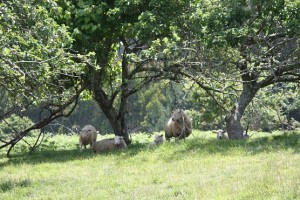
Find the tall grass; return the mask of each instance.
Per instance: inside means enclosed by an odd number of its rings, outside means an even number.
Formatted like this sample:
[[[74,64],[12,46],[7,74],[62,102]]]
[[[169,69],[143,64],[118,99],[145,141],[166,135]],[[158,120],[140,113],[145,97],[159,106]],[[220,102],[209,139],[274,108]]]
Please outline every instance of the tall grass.
[[[237,141],[216,140],[215,135],[209,132],[194,131],[194,136],[192,135],[184,141],[165,143],[157,148],[149,148],[148,144],[153,139],[144,134],[137,134],[132,136],[133,142],[127,151],[119,151],[95,154],[89,150],[79,153],[78,136],[67,136],[59,135],[47,138],[44,144],[33,154],[21,153],[26,147],[18,147],[10,159],[4,157],[4,151],[0,156],[0,199],[293,199],[300,199],[300,132],[255,133],[249,140]]]

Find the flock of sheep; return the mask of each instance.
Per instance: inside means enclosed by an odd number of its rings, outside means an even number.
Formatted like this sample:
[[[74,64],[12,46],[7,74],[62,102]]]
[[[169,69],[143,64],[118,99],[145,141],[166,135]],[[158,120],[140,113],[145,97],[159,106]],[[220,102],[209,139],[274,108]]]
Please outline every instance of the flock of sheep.
[[[100,152],[113,150],[120,149],[127,149],[127,146],[122,136],[115,136],[114,138],[110,138],[97,141],[97,132],[95,128],[91,125],[86,125],[80,130],[79,139],[80,151],[82,151],[83,147],[86,149],[86,145],[90,145],[91,149],[95,152]],[[165,128],[165,139],[168,141],[173,137],[177,139],[177,140],[184,139],[189,136],[192,132],[192,124],[191,120],[182,109],[178,109],[173,112],[172,117],[167,121]],[[150,143],[150,147],[155,147],[163,143],[164,139],[162,134],[160,135],[155,135],[154,142]],[[219,130],[215,133],[217,133],[217,139],[224,139],[228,138],[224,130]]]
[[[82,151],[83,147],[86,149],[86,145],[90,145],[90,146],[94,152],[97,152],[106,151],[118,149],[125,149],[128,147],[127,146],[123,138],[124,137],[116,136],[114,137],[116,138],[112,138],[104,139],[99,141],[95,141],[97,140],[97,132],[95,128],[91,125],[86,125],[81,131],[80,129],[79,139],[80,151]]]

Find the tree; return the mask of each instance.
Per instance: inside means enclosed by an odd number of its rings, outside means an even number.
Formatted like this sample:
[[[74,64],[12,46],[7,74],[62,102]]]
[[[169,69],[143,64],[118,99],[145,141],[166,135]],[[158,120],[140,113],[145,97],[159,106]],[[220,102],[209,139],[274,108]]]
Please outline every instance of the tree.
[[[172,0],[164,1],[153,0],[149,1],[138,0],[132,1],[117,0],[113,1],[98,1],[94,0],[86,1],[82,1],[60,0],[59,5],[63,8],[56,19],[59,23],[68,25],[69,26],[75,40],[74,47],[77,51],[83,54],[94,51],[96,59],[96,67],[88,67],[84,69],[84,80],[90,85],[89,89],[94,99],[99,105],[109,121],[115,134],[120,136],[124,136],[127,143],[129,143],[127,118],[128,108],[128,98],[140,90],[145,86],[156,81],[171,75],[165,67],[164,62],[164,58],[158,54],[158,49],[176,39],[175,30],[180,17],[179,13],[186,13],[189,6],[189,1],[184,0],[176,1]]]
[[[227,131],[231,139],[239,139],[243,138],[244,129],[241,124],[241,120],[246,109],[249,104],[261,89],[278,83],[293,82],[299,83],[300,77],[300,35],[299,31],[300,17],[300,2],[295,0],[286,1],[280,0],[273,1],[237,0],[228,0],[224,1],[198,1],[196,10],[189,19],[191,25],[187,31],[181,31],[181,37],[185,37],[188,42],[182,46],[181,51],[185,52],[186,58],[174,64],[182,68],[179,73],[192,79],[211,96],[218,102],[223,99],[218,97],[219,94],[227,94],[234,102],[234,106],[229,110],[225,107],[222,108],[228,112],[225,119]]]
[[[3,98],[1,103],[0,118],[1,122],[5,122],[15,132],[10,134],[14,137],[0,137],[0,148],[9,147],[7,154],[8,156],[12,148],[31,131],[42,128],[52,121],[62,116],[67,116],[73,111],[80,93],[87,88],[87,85],[81,81],[80,73],[86,62],[91,62],[87,56],[82,56],[79,54],[74,54],[70,47],[72,43],[72,38],[64,25],[59,25],[50,17],[46,8],[52,7],[52,1],[37,3],[33,1],[20,1],[15,0],[7,2],[1,3],[0,10],[0,31],[1,35],[0,42],[1,46],[0,59],[0,91]],[[21,129],[16,129],[10,122],[9,118],[15,115],[26,121],[28,113],[34,110],[37,117],[33,124],[29,124]],[[36,141],[40,139],[41,133]]]

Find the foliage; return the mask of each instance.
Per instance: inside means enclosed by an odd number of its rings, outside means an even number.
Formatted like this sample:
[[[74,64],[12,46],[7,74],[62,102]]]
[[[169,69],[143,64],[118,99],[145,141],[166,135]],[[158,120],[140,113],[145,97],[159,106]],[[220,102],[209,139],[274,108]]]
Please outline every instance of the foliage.
[[[67,117],[72,111],[73,107],[63,107],[64,103],[74,104],[79,94],[86,89],[80,99],[95,101],[81,102],[69,119],[62,119],[55,121],[63,132],[63,128],[69,126],[73,132],[78,125],[94,124],[101,133],[113,132],[120,135],[128,136],[127,131],[160,131],[172,110],[177,107],[185,108],[192,117],[194,127],[206,130],[224,127],[224,118],[237,103],[246,102],[240,115],[246,115],[241,122],[245,125],[251,120],[250,128],[254,130],[271,130],[291,124],[299,106],[297,85],[285,84],[284,82],[299,82],[299,2],[294,0],[285,1],[277,0],[273,2],[252,0],[248,1],[240,0],[211,1],[203,0],[157,1],[130,0],[102,1],[89,0],[85,1],[61,0],[39,1],[1,1],[0,16],[1,51],[0,56],[0,96],[0,119],[9,118],[11,114],[28,117],[35,123],[56,112]],[[253,100],[250,108],[246,109],[252,99],[243,95],[253,91]],[[280,91],[281,86],[286,88]]]
[[[226,114],[222,107],[230,108],[230,101],[225,96],[216,94],[217,98],[222,104],[218,104],[194,83],[187,81],[182,89],[183,84],[179,84],[167,82],[158,82],[142,90],[137,94],[132,96],[129,100],[128,117],[128,121],[130,132],[133,133],[138,131],[145,132],[161,131],[170,115],[173,110],[180,107],[186,110],[188,114],[192,119],[193,127],[202,130],[211,130],[224,128],[224,119]],[[297,119],[298,108],[297,99],[298,91],[280,90],[270,87],[262,90],[248,107],[242,122],[245,127],[249,126],[249,130],[261,131],[272,131],[287,127],[289,116],[299,121],[299,116]],[[90,100],[88,101],[79,101],[78,105],[68,119],[64,119],[58,120],[47,127],[46,130],[52,132],[57,132],[57,127],[61,126],[62,131],[59,133],[70,133],[68,129],[75,130],[73,127],[79,128],[86,124],[93,124],[101,134],[111,133],[112,130],[108,122],[95,101]],[[282,100],[287,110],[283,112],[281,104]],[[288,99],[295,99],[291,105]],[[297,123],[292,127],[297,128]]]
[[[10,117],[4,120],[0,123],[0,138],[5,139],[12,137],[13,137],[17,134],[22,130],[24,130],[32,125],[34,125],[33,124],[32,120],[27,117],[22,117],[22,118],[16,115],[11,115]]]
[[[70,89],[71,84],[76,84],[80,79],[79,75],[82,64],[74,61],[74,56],[66,50],[71,46],[72,40],[66,26],[57,24],[49,15],[45,7],[51,6],[51,2],[40,4],[35,2],[21,1],[12,1],[1,4],[1,23],[0,32],[2,36],[0,42],[3,47],[1,53],[1,77],[0,81],[1,91],[5,91],[9,98],[7,103],[12,106],[17,105],[25,109],[28,103],[41,106],[50,99],[53,104],[58,104],[68,98],[68,96],[74,94],[74,90]],[[1,114],[5,113],[10,107],[6,107]]]
[[[162,81],[154,84],[141,90],[137,95],[130,99],[130,101],[132,104],[129,109],[132,113],[130,118],[134,118],[139,119],[138,121],[134,120],[133,124],[138,127],[140,131],[150,132],[163,130],[166,122],[171,115],[171,114],[175,109],[179,108],[186,109],[184,110],[190,109],[193,104],[190,97],[192,93],[188,90],[192,88],[188,81],[182,84],[179,84],[167,81]]]
[[[5,141],[1,148],[8,145],[13,146],[32,130],[41,128],[56,118],[68,115],[72,110],[71,106],[76,100],[78,95],[84,88],[80,76],[82,67],[85,66],[85,62],[92,62],[90,55],[84,56],[79,54],[75,54],[71,47],[73,40],[65,25],[59,25],[49,14],[47,8],[52,7],[53,1],[9,1],[1,2],[0,11],[0,33],[2,37],[0,39],[1,50],[0,55],[0,90],[4,97],[1,102],[0,120],[2,121],[14,114],[21,117],[29,116],[29,113],[35,113],[34,123],[24,129],[18,129],[18,133],[14,132],[13,138]]]
[[[84,126],[89,124],[93,125],[100,134],[104,134],[111,133],[112,129],[107,119],[99,107],[99,105],[93,100],[85,100],[81,98],[80,98],[78,103],[76,107],[72,113],[68,118],[61,118],[56,120],[45,128],[46,131],[54,133],[58,132],[60,134],[70,134],[79,133],[79,130],[84,127]]]
[[[243,80],[240,74],[238,62],[243,62],[247,65],[246,72],[251,72],[253,76],[257,76],[258,81],[262,81],[264,77],[274,70],[282,71],[289,70],[288,65],[294,65],[296,73],[298,68],[298,56],[299,48],[296,43],[299,39],[298,25],[294,22],[299,19],[299,12],[300,6],[298,1],[277,1],[273,2],[263,1],[229,1],[198,1],[196,5],[196,10],[191,17],[186,20],[191,23],[190,30],[196,33],[192,37],[185,32],[180,32],[182,39],[189,41],[179,50],[184,49],[188,51],[188,55],[185,60],[192,72],[197,74],[198,77],[190,76],[209,88],[215,88],[214,92],[221,92],[230,96],[241,93],[241,84]],[[188,65],[201,65],[197,67]],[[281,74],[277,73],[278,78]],[[276,82],[282,81],[278,79]],[[272,70],[265,70],[267,68]]]
[[[198,34],[189,35],[187,31],[180,31],[179,34],[183,41],[190,41],[183,44],[177,51],[185,52],[186,57],[176,65],[183,66],[179,73],[195,81],[199,87],[205,90],[208,95],[212,97],[217,105],[225,105],[221,107],[226,114],[226,127],[230,138],[242,138],[244,129],[241,124],[241,120],[244,115],[246,109],[249,104],[261,89],[269,86],[287,82],[299,82],[300,78],[299,46],[298,44],[300,39],[299,30],[299,14],[300,6],[299,1],[277,1],[273,2],[261,1],[198,1],[194,3],[196,10],[195,12],[186,22],[192,21],[191,26],[186,29]],[[231,108],[228,110],[228,102]]]
[[[264,88],[260,93],[258,93],[247,110],[245,114],[245,118],[243,122],[246,128],[248,122],[250,130],[255,130],[272,131],[280,129],[296,129],[300,127],[292,120],[299,120],[297,102],[299,91],[296,85],[298,84],[290,83],[279,83],[279,84]]]
[[[162,92],[160,86],[161,85],[156,84],[146,89],[138,94],[137,101],[134,105],[135,108],[140,108],[139,110],[135,110],[135,112],[139,114],[141,118],[140,122],[136,122],[142,127],[140,127],[140,131],[145,131],[150,132],[162,130],[164,126],[164,123],[168,117],[168,113],[165,106],[167,99],[167,95]]]
[[[163,69],[163,65],[164,57],[160,57],[160,50],[172,45],[171,43],[180,39],[175,34],[177,22],[181,17],[178,13],[185,13],[189,5],[189,1],[184,0],[178,1],[141,1],[137,0],[133,1],[125,1],[121,0],[115,1],[80,1],[76,2],[67,0],[61,0],[56,2],[60,9],[51,10],[53,17],[61,24],[67,24],[74,40],[73,47],[79,52],[83,54],[90,52],[94,52],[96,60],[96,66],[87,66],[82,70],[84,71],[83,80],[89,84],[89,89],[94,99],[99,105],[110,123],[115,134],[124,136],[127,143],[129,143],[127,118],[128,106],[128,100],[131,96],[150,84],[171,75],[167,69]]]

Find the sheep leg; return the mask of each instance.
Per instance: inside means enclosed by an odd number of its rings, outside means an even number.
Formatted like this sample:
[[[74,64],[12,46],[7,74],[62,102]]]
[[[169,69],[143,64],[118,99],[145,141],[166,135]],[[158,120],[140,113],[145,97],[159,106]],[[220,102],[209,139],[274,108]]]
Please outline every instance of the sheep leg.
[[[92,149],[94,145],[94,142],[90,143],[90,149]]]
[[[84,149],[86,149],[86,145],[81,144],[80,147],[80,151],[81,153],[84,146]],[[82,146],[83,146],[83,147],[82,148]]]

